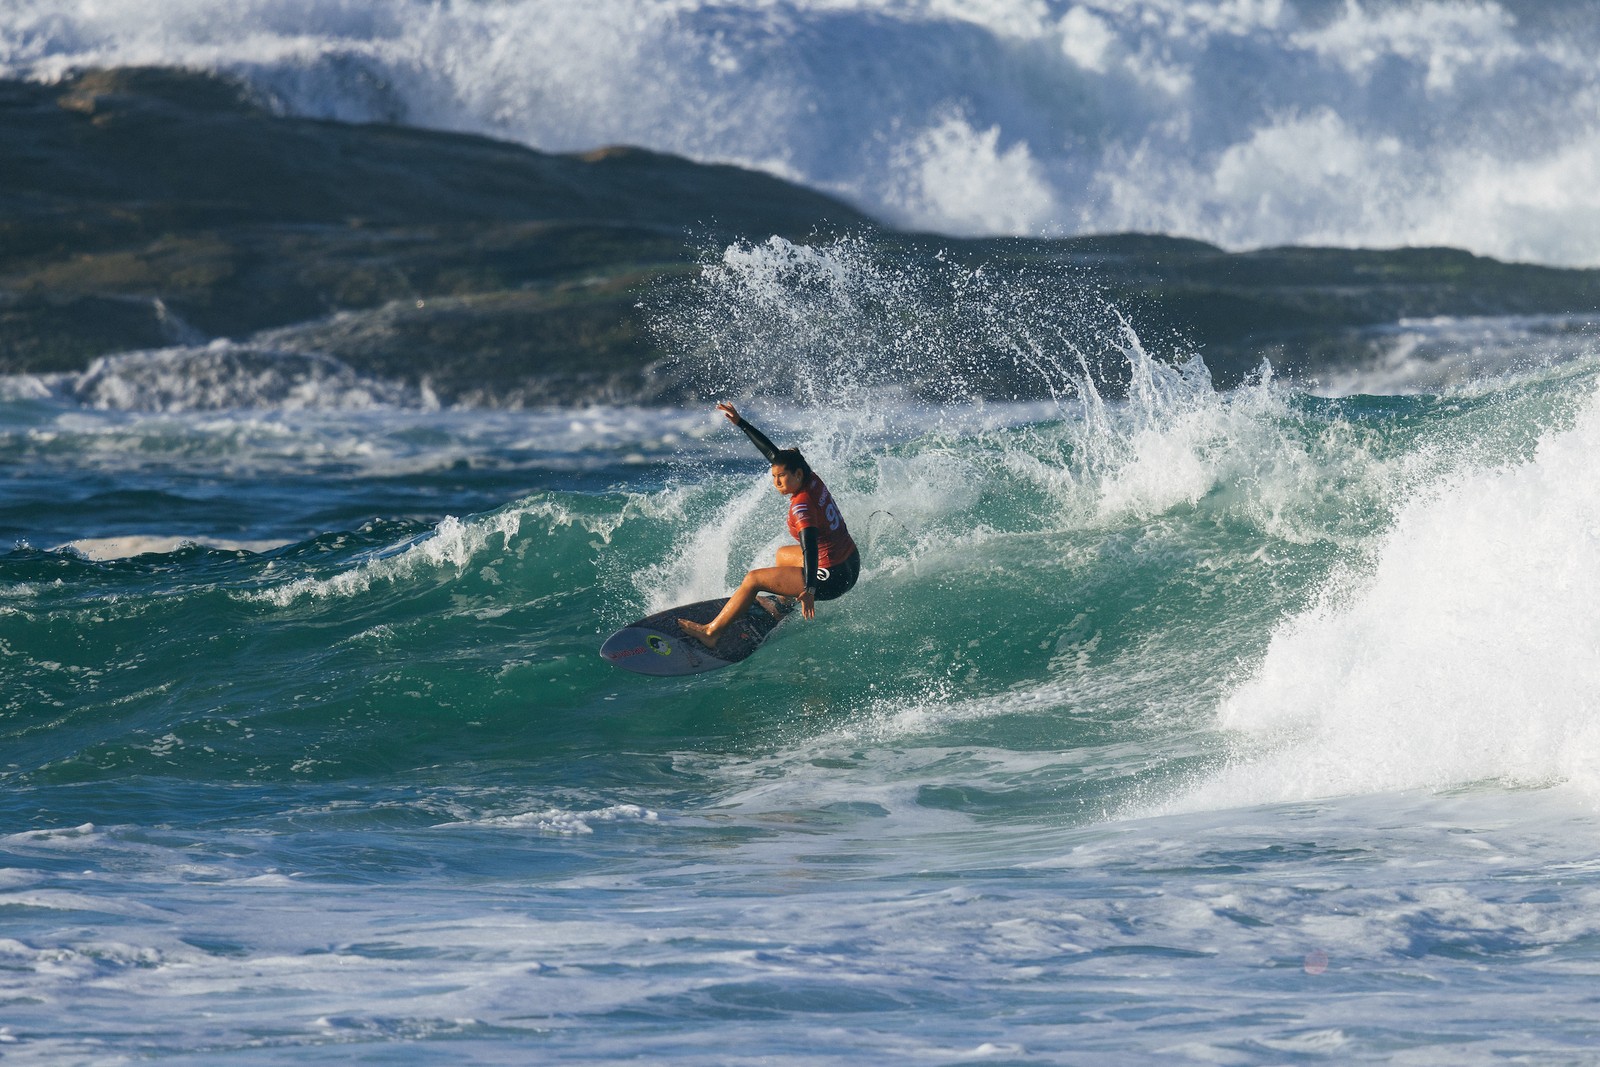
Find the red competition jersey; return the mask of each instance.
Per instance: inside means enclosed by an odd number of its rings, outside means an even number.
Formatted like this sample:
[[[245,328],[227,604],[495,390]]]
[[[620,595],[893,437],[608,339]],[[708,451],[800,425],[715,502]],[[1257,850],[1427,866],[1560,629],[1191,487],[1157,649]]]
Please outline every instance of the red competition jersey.
[[[790,498],[787,525],[791,536],[798,540],[802,529],[812,527],[818,531],[818,566],[831,568],[845,561],[857,549],[841,514],[827,487],[813,472],[804,487]]]

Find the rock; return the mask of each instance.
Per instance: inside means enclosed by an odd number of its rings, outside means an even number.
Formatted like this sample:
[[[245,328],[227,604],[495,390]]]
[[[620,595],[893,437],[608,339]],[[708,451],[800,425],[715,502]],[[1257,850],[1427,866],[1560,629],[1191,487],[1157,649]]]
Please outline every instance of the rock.
[[[1280,372],[1307,373],[1350,356],[1364,329],[1410,317],[1590,313],[1600,306],[1600,272],[1501,263],[1452,249],[1359,250],[1290,248],[1231,254],[1203,242],[1152,235],[1116,235],[1055,240],[952,238],[890,231],[840,201],[766,175],[623,146],[561,156],[479,137],[378,124],[357,125],[282,116],[240,84],[209,75],[160,68],[88,72],[58,84],[0,83],[0,373],[80,371],[106,353],[262,335],[269,346],[300,346],[412,387],[427,383],[443,402],[536,403],[593,399],[684,399],[696,389],[690,377],[654,373],[672,359],[638,305],[641,297],[690,274],[703,251],[733,241],[849,233],[889,261],[978,265],[995,277],[1096,290],[1129,312],[1142,336],[1176,338],[1175,348],[1200,348],[1221,384],[1237,382],[1270,354]],[[997,363],[973,381],[999,395],[1025,394],[1032,387]]]

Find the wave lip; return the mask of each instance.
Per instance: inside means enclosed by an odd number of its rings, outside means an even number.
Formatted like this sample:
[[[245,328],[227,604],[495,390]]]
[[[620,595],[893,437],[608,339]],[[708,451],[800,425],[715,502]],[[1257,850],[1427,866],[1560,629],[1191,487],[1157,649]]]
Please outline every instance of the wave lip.
[[[262,553],[283,547],[291,542],[280,539],[233,539],[208,536],[193,537],[169,535],[120,535],[109,537],[75,539],[61,546],[90,560],[105,561],[154,554],[170,554],[190,545],[196,545],[215,550],[237,552]]]

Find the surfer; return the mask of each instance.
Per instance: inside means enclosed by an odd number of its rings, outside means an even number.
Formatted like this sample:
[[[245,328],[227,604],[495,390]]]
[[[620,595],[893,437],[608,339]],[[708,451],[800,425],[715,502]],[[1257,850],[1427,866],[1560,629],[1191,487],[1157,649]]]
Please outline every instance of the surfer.
[[[789,532],[800,544],[779,547],[775,566],[750,570],[715,619],[704,625],[680,618],[680,627],[714,650],[718,635],[752,605],[761,591],[799,599],[805,619],[815,618],[814,602],[831,600],[846,594],[856,583],[860,566],[859,554],[834,499],[797,448],[778,449],[763,433],[742,418],[732,404],[723,401],[716,406],[735,426],[742,430],[771,465],[771,476],[775,489],[789,500],[787,523]]]

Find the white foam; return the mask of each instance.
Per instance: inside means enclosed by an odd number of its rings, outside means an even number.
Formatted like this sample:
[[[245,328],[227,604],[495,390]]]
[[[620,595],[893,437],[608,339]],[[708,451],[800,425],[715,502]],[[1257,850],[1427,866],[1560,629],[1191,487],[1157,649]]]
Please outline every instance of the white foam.
[[[539,832],[570,836],[594,834],[593,823],[639,822],[652,823],[659,820],[659,813],[634,804],[617,804],[591,810],[575,811],[555,807],[512,815],[487,817],[459,825],[505,827],[535,830]]]
[[[124,535],[115,537],[78,539],[60,546],[94,560],[115,560],[150,554],[169,554],[191,545],[223,551],[263,553],[290,543],[280,539],[229,539],[202,535],[195,537],[164,535]]]
[[[1371,567],[1333,580],[1318,606],[1280,626],[1259,669],[1222,704],[1218,722],[1240,738],[1240,751],[1229,767],[1197,789],[1186,804],[1230,804],[1453,785],[1485,779],[1528,785],[1566,780],[1600,801],[1600,599],[1600,492],[1592,457],[1600,446],[1599,396],[1588,401],[1571,428],[1548,434],[1530,462],[1456,473],[1401,508]]]
[[[100,842],[100,832],[94,823],[84,823],[75,827],[33,830],[8,835],[3,839],[13,843],[56,848],[76,849],[82,847],[92,847]]]
[[[1002,128],[997,124],[976,130],[964,113],[954,110],[945,113],[911,142],[898,148],[891,164],[898,183],[884,199],[884,209],[896,218],[933,223],[942,232],[958,235],[1021,234],[1046,231],[1060,214],[1054,191],[1026,142],[1001,143]]]
[[[67,376],[69,394],[86,406],[104,410],[170,413],[265,408],[287,411],[320,410],[349,411],[395,406],[425,410],[439,406],[429,391],[363,377],[339,361],[323,355],[265,348],[218,339],[207,344],[119,354],[97,358],[83,374]]]
[[[1500,316],[1409,320],[1371,331],[1367,337],[1372,356],[1323,373],[1309,390],[1324,397],[1362,394],[1391,396],[1424,393],[1464,395],[1506,388],[1506,368],[1516,367],[1527,373],[1545,373],[1552,369],[1594,359],[1597,349],[1586,316]]]

